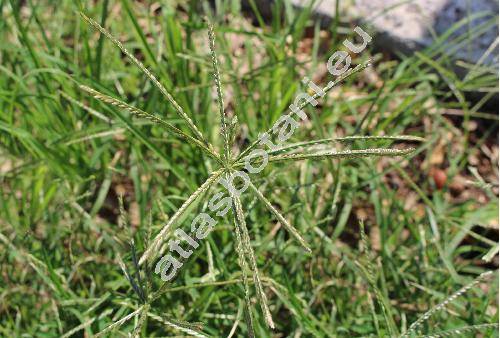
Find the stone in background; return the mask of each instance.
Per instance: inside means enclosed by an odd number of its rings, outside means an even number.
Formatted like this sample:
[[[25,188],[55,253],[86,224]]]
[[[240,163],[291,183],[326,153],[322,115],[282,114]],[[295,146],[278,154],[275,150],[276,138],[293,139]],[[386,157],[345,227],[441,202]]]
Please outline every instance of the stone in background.
[[[498,0],[418,0],[410,1],[400,5],[401,0],[355,0],[355,12],[361,21],[372,25],[380,33],[384,36],[385,43],[389,48],[393,45],[400,48],[404,52],[411,52],[431,45],[434,40],[432,32],[437,36],[441,35],[462,19],[477,15],[482,12],[489,14],[464,25],[452,35],[450,39],[467,34],[474,35],[474,29],[498,14]],[[483,55],[494,43],[498,43],[498,20],[496,25],[492,25],[487,31],[480,35],[470,36],[464,44],[459,46],[450,42],[445,50],[455,59],[460,59],[472,63],[478,62]],[[484,61],[489,64],[498,63],[498,44]]]
[[[471,34],[475,27],[498,15],[498,0],[415,0],[411,1],[393,0],[340,0],[342,18],[348,17],[356,20],[359,24],[372,26],[379,35],[375,41],[380,48],[396,53],[410,53],[431,45],[434,40],[433,33],[438,36],[444,33],[457,22],[471,15],[476,15],[481,12],[489,12],[487,16],[474,20],[457,31],[451,38],[466,34]],[[445,50],[454,59],[474,63],[478,62],[489,48],[492,49],[491,53],[482,60],[484,64],[494,65],[498,63],[498,22],[479,36],[470,37],[467,42],[460,46],[449,44]],[[318,0],[314,8],[315,15],[326,25],[335,17],[336,0]],[[269,14],[273,0],[257,0],[259,7],[265,14]],[[290,0],[293,5],[299,7],[304,7],[310,4],[310,0]]]

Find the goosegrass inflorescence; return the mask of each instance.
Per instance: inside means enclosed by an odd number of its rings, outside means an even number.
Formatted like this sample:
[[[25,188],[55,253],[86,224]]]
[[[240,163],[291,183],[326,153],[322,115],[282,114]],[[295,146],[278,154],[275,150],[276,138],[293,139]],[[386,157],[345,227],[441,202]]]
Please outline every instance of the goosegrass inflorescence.
[[[374,27],[363,26],[374,39],[360,56],[351,54],[353,67],[370,59],[374,65],[348,78],[331,76],[325,64],[334,51],[345,50],[344,39],[360,44],[362,38],[352,30],[358,22],[342,7],[352,1],[335,1],[339,6],[337,19],[327,23],[313,14],[320,7],[296,8],[291,0],[72,1],[0,0],[0,309],[0,337],[203,337],[279,337],[395,337],[405,334],[416,320],[488,269],[495,273],[434,313],[409,333],[408,337],[498,337],[498,296],[498,105],[498,66],[480,61],[473,64],[454,60],[456,48],[467,48],[467,40],[480,38],[484,32],[498,29],[498,15],[492,11],[470,19],[457,22],[428,48],[409,55],[383,53]],[[313,96],[310,80],[321,89],[331,80],[338,83],[314,107],[304,107],[308,117],[285,144],[278,144],[274,135],[268,139],[278,148],[254,147],[276,158],[259,174],[249,174],[253,186],[272,204],[265,203],[251,186],[239,198],[262,288],[257,289],[242,227],[236,229],[232,198],[224,186],[215,182],[191,203],[168,231],[154,258],[138,263],[143,253],[186,200],[213,173],[225,167],[210,155],[214,151],[225,161],[220,106],[227,124],[232,158],[239,156],[279,119],[302,90]],[[80,10],[111,32],[164,86],[212,147],[200,140],[154,84],[120,49],[80,17]],[[281,156],[387,148],[405,149],[404,143],[417,149],[401,157],[285,159]],[[170,249],[168,243],[188,235],[194,240],[189,223],[202,212],[218,222],[195,250],[187,240],[179,245],[193,254],[185,259]],[[168,283],[155,273],[155,264],[168,252],[183,265]],[[213,60],[205,15],[213,22],[222,104],[213,81]],[[276,328],[270,331],[258,302],[262,289]],[[407,135],[424,136],[426,141],[369,139],[369,135]],[[120,107],[94,98],[80,84],[128,105]],[[291,224],[313,252],[308,254],[284,226]],[[214,197],[225,205],[214,213],[209,208]],[[245,155],[233,167],[245,173]],[[498,39],[487,49],[490,57],[497,51]],[[261,155],[250,162],[255,168],[263,164]],[[358,222],[366,224],[366,235],[361,236]],[[454,73],[457,67],[467,74],[465,78]],[[267,13],[261,3],[271,3]],[[228,208],[227,216],[216,215]]]
[[[80,88],[99,100],[125,110],[137,117],[147,119],[162,126],[167,130],[199,149],[220,167],[212,171],[208,178],[182,205],[170,218],[146,249],[136,265],[142,265],[153,260],[165,250],[165,241],[174,233],[175,228],[190,206],[195,202],[221,179],[231,180],[234,174],[244,167],[244,157],[263,140],[257,140],[239,154],[233,153],[234,139],[237,128],[237,121],[226,114],[224,110],[223,94],[215,46],[215,35],[212,25],[207,20],[214,77],[220,116],[220,127],[224,142],[222,156],[207,140],[170,93],[144,65],[104,28],[92,19],[81,13],[82,17],[91,25],[102,33],[122,51],[152,82],[174,108],[193,135],[188,134],[157,116],[134,107],[120,100],[83,85]],[[372,148],[352,150],[347,148],[339,150],[328,146],[333,143],[347,143],[357,140],[383,140],[421,142],[423,138],[412,136],[355,136],[323,139],[292,144],[280,144],[269,152],[268,163],[289,161],[333,159],[387,156],[402,156],[410,153],[415,149],[383,148]],[[256,290],[257,297],[267,325],[271,328],[275,327],[260,274],[245,218],[244,209],[239,195],[229,189],[234,223],[235,245],[242,274],[242,280],[244,288],[248,330],[253,336],[250,293],[248,274],[252,275]],[[272,204],[270,200],[249,180],[250,190],[304,248],[310,251],[306,242],[300,234]],[[365,62],[347,71],[347,66],[339,78],[320,90],[323,94],[329,91],[345,79],[369,66],[371,62]],[[145,305],[109,327],[119,325],[135,315],[141,316],[148,311],[148,305],[155,295],[145,300]],[[277,132],[276,124],[265,135],[271,135]],[[298,108],[303,110],[307,102],[303,102]],[[314,146],[327,146],[319,151]],[[315,95],[308,103],[321,96]],[[284,116],[289,118],[293,112]]]

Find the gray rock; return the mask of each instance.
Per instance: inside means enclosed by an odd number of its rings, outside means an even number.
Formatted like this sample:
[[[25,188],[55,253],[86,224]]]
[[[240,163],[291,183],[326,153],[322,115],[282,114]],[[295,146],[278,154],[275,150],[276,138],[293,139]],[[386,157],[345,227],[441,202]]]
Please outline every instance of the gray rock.
[[[456,24],[462,20],[465,24],[456,29],[452,29],[453,33],[445,42],[446,46],[443,50],[455,59],[460,59],[473,63],[478,62],[485,53],[495,42],[498,36],[498,21],[494,24],[488,25],[487,21],[495,18],[498,14],[498,0],[416,0],[404,3],[400,0],[355,0],[356,13],[361,21],[371,25],[384,36],[384,44],[400,48],[404,52],[414,51],[432,45],[436,36],[440,36],[448,31]],[[498,63],[498,46],[483,60],[489,64]],[[483,32],[481,26],[485,26]]]
[[[383,49],[398,53],[398,52],[409,53],[432,45],[436,36],[440,36],[461,20],[467,18],[474,18],[453,33],[446,42],[446,47],[442,50],[447,53],[454,59],[460,59],[471,63],[475,63],[482,59],[485,64],[498,64],[498,45],[494,45],[498,36],[498,21],[492,25],[486,25],[487,21],[498,17],[498,0],[415,0],[411,1],[393,0],[340,0],[342,17],[348,16],[357,20],[360,25],[371,25],[379,35],[375,42]],[[336,0],[318,0],[313,10],[317,17],[327,24],[334,18]],[[270,13],[271,0],[257,1],[260,9],[266,13]],[[293,5],[299,7],[306,7],[311,0],[290,0]],[[453,42],[454,38],[462,36],[462,43]],[[475,33],[483,25],[488,26],[479,34]],[[489,48],[493,48],[488,56],[481,58]]]

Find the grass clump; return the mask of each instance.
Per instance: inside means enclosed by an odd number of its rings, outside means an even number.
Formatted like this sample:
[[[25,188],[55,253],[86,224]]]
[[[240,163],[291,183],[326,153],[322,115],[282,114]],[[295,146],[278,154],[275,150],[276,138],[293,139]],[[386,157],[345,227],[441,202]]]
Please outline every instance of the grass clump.
[[[208,211],[210,195],[228,192],[214,182],[244,167],[244,157],[257,148],[259,132],[270,130],[302,87],[300,79],[307,77],[319,84],[327,82],[325,62],[350,34],[350,23],[341,16],[326,29],[311,19],[310,10],[296,11],[288,1],[277,1],[269,22],[263,21],[256,5],[248,16],[242,15],[237,1],[217,1],[215,7],[204,1],[184,1],[153,4],[126,0],[81,3],[63,0],[56,4],[40,1],[0,2],[0,143],[0,274],[0,336],[162,336],[169,335],[270,337],[277,334],[320,337],[427,336],[473,335],[496,336],[495,324],[498,319],[496,282],[479,283],[408,332],[424,313],[484,272],[497,269],[498,174],[497,119],[487,102],[498,93],[498,72],[485,64],[462,65],[471,75],[459,79],[451,70],[455,65],[446,53],[446,38],[437,37],[436,44],[416,55],[395,60],[368,48],[354,69],[335,81],[317,107],[308,110],[309,120],[297,129],[290,141],[269,153],[269,166],[253,179],[244,195],[230,196],[232,213],[221,218],[208,237],[202,241],[171,283],[163,283],[154,272],[154,264],[169,239],[198,213]],[[360,242],[359,220],[364,220],[368,232],[363,239],[373,258],[363,258]],[[80,16],[81,11],[107,29],[92,30]],[[218,29],[213,31],[205,18],[207,14]],[[480,95],[479,101],[469,100],[469,94]],[[471,39],[482,32],[471,31]]]
[[[223,156],[219,155],[214,149],[213,145],[208,142],[172,96],[146,67],[138,60],[115,38],[105,29],[96,22],[82,13],[84,19],[103,34],[119,48],[153,83],[174,107],[180,116],[195,135],[189,136],[155,115],[149,114],[111,97],[100,93],[86,86],[80,86],[81,89],[91,94],[94,98],[126,110],[138,117],[144,117],[163,126],[207,153],[212,158],[222,166],[210,174],[209,178],[196,190],[176,212],[157,235],[138,261],[138,265],[155,258],[166,239],[172,234],[178,220],[182,217],[190,205],[211,188],[222,175],[230,176],[234,173],[243,154],[247,154],[258,144],[254,142],[236,158],[232,153],[232,145],[229,141],[229,125],[224,109],[224,104],[219,69],[215,47],[215,35],[213,27],[208,20],[208,32],[212,61],[215,86],[217,90],[217,95],[220,117],[220,128],[224,145]],[[243,271],[250,268],[256,288],[257,294],[266,323],[271,328],[275,327],[267,302],[267,298],[263,288],[245,219],[245,214],[239,196],[231,194],[232,203],[231,207],[234,215],[234,223],[240,267]],[[323,151],[319,153],[308,152],[307,143],[303,143],[299,146],[305,148],[302,153],[289,154],[285,153],[269,157],[269,162],[294,161],[309,159],[344,158],[353,158],[367,156],[394,156],[410,154],[414,149],[402,150],[381,148],[338,151]],[[250,182],[251,191],[255,193],[258,198],[276,217],[290,233],[308,252],[312,252],[300,234],[256,187]],[[247,306],[247,312],[251,313],[250,306],[248,284],[246,272],[243,272],[243,283],[245,290],[245,299]],[[387,136],[378,139],[422,141],[422,138],[407,136]],[[324,92],[331,91],[333,84],[324,88]],[[353,74],[365,67],[359,67],[348,74]],[[316,144],[327,143],[323,140],[310,142]],[[366,140],[366,137],[357,137],[358,140]],[[251,319],[247,324],[252,328]],[[330,138],[330,143],[338,140]],[[280,153],[287,149],[281,148]],[[292,144],[291,148],[298,148]],[[349,139],[343,137],[342,141]]]

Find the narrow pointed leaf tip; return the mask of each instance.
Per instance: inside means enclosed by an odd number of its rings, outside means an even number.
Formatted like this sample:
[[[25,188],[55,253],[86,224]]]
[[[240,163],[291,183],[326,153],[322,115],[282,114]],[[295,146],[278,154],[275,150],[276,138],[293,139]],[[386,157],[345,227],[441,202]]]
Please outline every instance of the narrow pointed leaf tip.
[[[251,243],[240,199],[236,196],[233,196],[233,203],[235,211],[235,222],[237,232],[238,230],[238,226],[241,233],[243,248],[247,256],[253,276],[259,302],[266,322],[269,327],[274,329],[275,327],[267,302],[267,298],[263,289],[255,256]]]
[[[83,12],[80,12],[81,17],[92,26],[103,34],[129,58],[149,79],[158,89],[162,94],[172,105],[178,114],[187,124],[190,129],[201,142],[208,144],[208,142],[199,130],[194,124],[191,118],[186,114],[182,108],[167,90],[150,71],[146,68],[144,64],[140,61],[124,47],[122,43],[117,39],[108,31],[98,23],[84,14]]]
[[[186,211],[190,205],[196,201],[198,197],[208,190],[217,179],[224,173],[224,169],[219,169],[211,174],[211,176],[194,192],[191,195],[181,206],[175,213],[168,221],[158,234],[153,240],[151,244],[145,251],[141,257],[139,261],[139,265],[141,265],[149,258],[155,258],[161,252],[158,252],[163,242],[169,233],[174,230],[173,227],[178,221],[181,217]]]
[[[333,89],[336,86],[346,79],[355,74],[362,71],[371,65],[370,62],[371,58],[368,61],[360,64],[346,72],[335,80],[329,82],[323,89],[322,87],[322,92],[326,93]],[[236,161],[240,160],[252,151],[259,143],[261,139],[257,139],[252,143],[238,155]],[[307,100],[300,104],[299,109],[305,108],[309,103]],[[311,96],[315,99],[321,98],[319,92]],[[271,127],[263,134],[271,134],[273,131],[273,127]],[[289,111],[288,116],[291,117],[294,113]]]
[[[254,184],[250,182],[250,186],[251,190],[255,193],[259,200],[261,200],[268,209],[275,215],[278,220],[285,228],[300,244],[308,253],[313,253],[307,243],[299,233],[296,228],[291,225],[285,218],[272,204],[258,189]]]
[[[215,33],[214,28],[208,17],[205,17],[208,27],[208,36],[212,62],[213,74],[217,92],[217,99],[219,108],[220,120],[220,127],[224,143],[224,155],[227,161],[231,158],[230,150],[230,139],[228,121],[227,117],[224,110],[224,102],[223,98],[221,81],[220,76],[220,72],[217,55],[215,49]]]
[[[126,103],[98,91],[85,85],[79,85],[79,88],[88,93],[94,98],[106,103],[123,109],[137,117],[147,119],[164,127],[170,132],[184,139],[204,152],[222,165],[219,154],[215,151],[211,145],[206,145],[201,141],[185,133],[176,127],[165,121],[157,116],[141,110]]]

